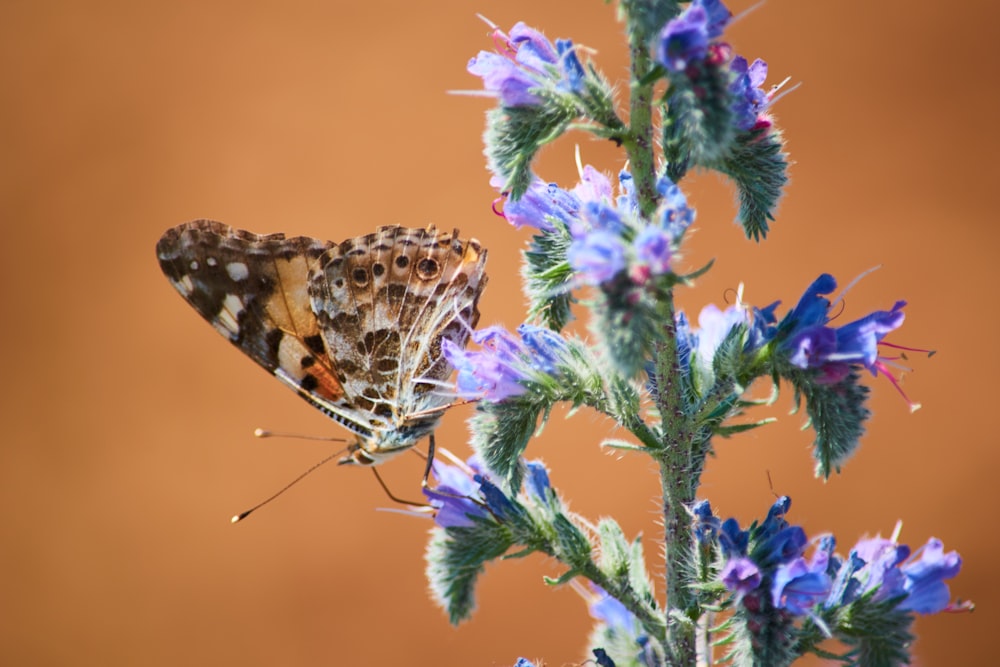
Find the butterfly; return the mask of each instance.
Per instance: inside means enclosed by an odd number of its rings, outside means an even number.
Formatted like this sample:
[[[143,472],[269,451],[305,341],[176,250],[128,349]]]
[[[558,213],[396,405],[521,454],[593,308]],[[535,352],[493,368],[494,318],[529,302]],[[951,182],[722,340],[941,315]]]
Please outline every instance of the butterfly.
[[[356,436],[341,462],[374,466],[408,449],[433,432],[450,397],[442,388],[452,369],[441,353],[441,342],[446,339],[464,347],[479,318],[478,301],[486,283],[485,264],[487,252],[475,239],[462,240],[457,232],[389,226],[340,243],[278,234],[259,235],[210,220],[195,220],[165,231],[155,248],[163,272],[180,294],[223,336],[312,405],[351,431]]]

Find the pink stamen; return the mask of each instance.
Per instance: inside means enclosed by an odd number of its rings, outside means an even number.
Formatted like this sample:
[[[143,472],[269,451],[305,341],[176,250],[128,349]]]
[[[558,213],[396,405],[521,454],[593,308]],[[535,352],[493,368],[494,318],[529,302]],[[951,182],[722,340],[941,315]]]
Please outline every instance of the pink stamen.
[[[508,35],[498,28],[491,33],[491,37],[494,43],[496,50],[501,54],[511,59],[512,59],[516,56],[517,50],[512,44]]]
[[[503,211],[503,204],[506,199],[506,195],[507,194],[503,193],[493,201],[491,207],[494,214],[507,220],[506,216]]]
[[[898,349],[906,351],[915,352],[927,353],[929,356],[933,356],[936,352],[936,350],[932,350],[917,348],[907,347],[891,343],[884,341],[879,341],[877,345],[883,345],[891,348]]]
[[[907,403],[912,413],[921,408],[921,404],[912,401],[905,393],[900,385],[898,380],[889,369],[889,367],[880,359],[872,366],[878,371],[887,378]]]

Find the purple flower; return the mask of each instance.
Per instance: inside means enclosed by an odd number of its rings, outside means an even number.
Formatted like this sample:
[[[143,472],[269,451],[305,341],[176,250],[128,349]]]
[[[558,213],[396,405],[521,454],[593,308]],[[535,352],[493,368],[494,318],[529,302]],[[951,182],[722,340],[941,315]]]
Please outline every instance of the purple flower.
[[[464,398],[498,401],[524,393],[525,387],[519,383],[523,375],[515,364],[490,350],[471,351],[458,346],[448,339],[443,339],[441,349],[443,354],[448,361],[458,372],[456,384],[457,394]]]
[[[614,632],[628,636],[636,634],[637,620],[633,614],[618,600],[610,595],[603,589],[595,584],[590,584],[589,611],[592,617],[605,625]]]
[[[643,228],[633,241],[634,253],[639,266],[633,267],[632,273],[633,281],[640,285],[651,275],[658,276],[669,272],[672,253],[671,246],[672,237],[668,230],[658,226],[650,225]],[[642,280],[636,280],[638,276]]]
[[[620,236],[612,232],[599,229],[579,236],[569,247],[567,255],[570,266],[578,275],[583,283],[594,285],[608,282],[626,267],[625,247]]]
[[[717,39],[722,36],[724,29],[732,18],[732,14],[724,4],[719,0],[694,0],[693,4],[698,5],[704,8],[708,17],[707,25],[708,35],[709,39]]]
[[[657,60],[671,72],[683,72],[692,62],[703,60],[708,52],[709,38],[709,15],[705,8],[696,2],[692,2],[679,16],[669,21],[661,31],[657,48]]]
[[[720,579],[727,589],[736,594],[738,599],[756,589],[760,584],[762,579],[760,570],[754,562],[747,557],[741,556],[727,561],[720,575]]]
[[[480,346],[480,350],[467,350],[446,339],[442,341],[442,353],[451,365],[458,371],[456,383],[457,394],[464,398],[497,402],[527,392],[526,383],[539,374],[551,375],[557,373],[562,354],[567,350],[565,340],[556,333],[530,325],[522,325],[518,330],[520,338],[499,326],[490,327],[472,332],[472,342]]]
[[[582,170],[580,182],[574,188],[572,192],[582,203],[598,202],[610,202],[613,197],[613,188],[610,179],[601,172],[590,165],[585,165]]]
[[[943,581],[957,575],[961,567],[961,557],[954,551],[945,553],[940,539],[932,538],[912,556],[909,546],[896,543],[894,539],[876,537],[859,540],[848,558],[840,565],[836,578],[836,583],[825,606],[848,604],[864,594],[875,590],[874,600],[901,599],[896,609],[924,614],[971,609],[971,605],[951,602],[949,587]]]
[[[582,89],[585,73],[577,57],[571,40],[558,40],[555,46],[538,31],[520,22],[513,27],[508,35],[497,29],[494,33],[494,40],[501,48],[501,54],[483,51],[469,61],[467,68],[469,72],[483,79],[484,88],[498,97],[502,105],[508,107],[538,106],[543,101],[534,91],[548,87],[561,92],[577,92]]]
[[[714,540],[718,535],[721,528],[721,521],[714,515],[710,503],[707,499],[698,501],[691,508],[692,514],[695,519],[694,523],[695,529],[695,535],[698,541],[702,544],[707,544]]]
[[[767,74],[767,62],[757,58],[750,66],[743,56],[735,56],[730,64],[730,69],[736,74],[735,78],[730,86],[730,90],[734,97],[733,111],[736,117],[736,126],[741,130],[746,131],[754,128],[760,116],[766,109],[770,102],[770,95],[763,90],[762,86]]]
[[[494,204],[494,210],[517,228],[527,225],[543,231],[554,231],[554,221],[567,227],[578,218],[581,204],[580,200],[574,193],[561,189],[554,183],[546,183],[534,176],[527,190],[521,198],[513,201],[505,200],[506,193],[502,193],[499,201],[503,201],[502,212]],[[503,188],[505,184],[500,177],[494,176],[489,183],[495,188]]]
[[[943,580],[952,578],[957,575],[961,567],[961,558],[955,550],[945,554],[942,541],[932,537],[913,557],[920,557],[916,560],[911,560],[904,564],[901,569],[906,578],[904,589],[908,595],[898,608],[924,614],[936,613],[951,608],[949,588]]]
[[[817,550],[808,562],[800,556],[789,562],[782,563],[776,569],[772,585],[772,600],[775,607],[785,609],[796,615],[809,615],[812,609],[826,598],[832,588],[832,582],[826,572],[829,556],[825,551]]]
[[[657,183],[657,190],[661,197],[659,211],[661,225],[669,231],[672,238],[676,243],[695,219],[695,211],[688,206],[685,196],[679,187],[666,176],[662,176]]]
[[[875,376],[885,375],[910,406],[912,411],[920,407],[906,396],[888,365],[898,357],[883,357],[878,350],[882,346],[910,351],[929,352],[915,348],[907,348],[887,343],[882,339],[903,324],[905,301],[897,301],[890,311],[877,311],[840,327],[829,327],[831,303],[824,295],[831,293],[838,283],[827,273],[816,279],[805,292],[794,309],[780,323],[768,327],[768,334],[779,341],[779,350],[793,366],[804,369],[818,369],[822,372],[821,381],[836,382],[849,375],[852,366],[863,366]]]
[[[475,457],[469,459],[465,468],[444,463],[436,459],[432,464],[432,472],[438,483],[435,487],[426,487],[422,490],[431,506],[436,509],[435,522],[443,528],[475,526],[475,518],[485,519],[490,516],[486,506],[478,499],[480,486],[475,480],[479,465]]]
[[[435,487],[425,487],[423,491],[431,507],[435,509],[434,521],[442,528],[470,527],[475,525],[477,520],[488,520],[503,521],[523,512],[522,508],[491,480],[478,457],[473,455],[463,466],[444,463],[437,459],[432,463],[432,472],[438,483]],[[538,471],[539,466],[544,473],[544,466],[537,462],[530,461],[525,463],[534,475],[532,482],[537,485],[541,484]]]
[[[547,502],[547,492],[551,487],[547,469],[544,464],[539,461],[526,461],[527,474],[525,478],[525,485],[529,495],[535,499],[543,502]]]

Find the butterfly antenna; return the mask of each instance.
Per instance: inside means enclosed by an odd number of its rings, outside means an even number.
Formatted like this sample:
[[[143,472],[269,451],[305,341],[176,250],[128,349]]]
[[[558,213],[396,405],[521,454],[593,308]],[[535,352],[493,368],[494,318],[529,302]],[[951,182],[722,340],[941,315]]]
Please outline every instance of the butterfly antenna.
[[[233,516],[230,522],[235,524],[243,520],[256,510],[268,504],[280,496],[287,491],[293,486],[320,467],[337,457],[342,456],[347,450],[340,450],[324,458],[309,468],[268,498],[247,510]]]
[[[283,437],[288,438],[319,441],[330,442],[349,442],[345,438],[325,436],[319,436],[291,433],[270,431],[262,428],[258,428],[254,430],[253,435],[258,438]]]

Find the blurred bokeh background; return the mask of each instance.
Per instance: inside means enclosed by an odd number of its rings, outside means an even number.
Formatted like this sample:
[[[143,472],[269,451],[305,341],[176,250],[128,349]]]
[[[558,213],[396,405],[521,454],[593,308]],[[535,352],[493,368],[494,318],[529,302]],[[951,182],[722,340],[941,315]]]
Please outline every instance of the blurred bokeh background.
[[[390,223],[460,228],[489,247],[491,280],[481,305],[484,323],[519,324],[523,315],[516,261],[527,237],[494,218],[480,140],[487,100],[445,94],[478,85],[463,69],[471,54],[493,47],[477,11],[508,29],[518,19],[596,50],[595,61],[614,79],[626,73],[625,50],[613,8],[597,0],[470,2],[161,2],[16,0],[0,3],[0,292],[5,308],[0,337],[5,352],[0,459],[0,663],[14,665],[339,664],[510,665],[519,654],[555,665],[580,663],[590,622],[584,604],[570,589],[548,590],[541,576],[561,573],[556,563],[537,557],[501,563],[482,578],[477,616],[456,630],[426,596],[422,569],[427,520],[375,511],[390,504],[368,471],[326,466],[247,523],[231,527],[228,517],[263,498],[332,450],[326,444],[252,439],[255,426],[310,434],[342,432],[229,346],[183,302],[160,274],[152,249],[164,228],[204,216],[259,232],[281,231],[339,240]],[[844,283],[871,266],[883,265],[848,294],[844,321],[908,298],[907,321],[893,341],[940,351],[932,360],[916,356],[904,388],[925,407],[914,415],[884,379],[874,382],[873,419],[860,452],[827,484],[813,478],[809,439],[786,391],[772,411],[781,423],[719,444],[702,489],[721,513],[747,521],[764,513],[777,492],[794,497],[791,519],[813,533],[834,531],[845,549],[864,533],[889,533],[904,518],[903,540],[917,546],[934,534],[966,559],[952,595],[977,601],[977,613],[921,619],[915,654],[919,665],[988,664],[1000,595],[990,568],[998,545],[990,522],[999,500],[993,390],[997,383],[997,170],[996,3],[812,3],[772,0],[729,30],[738,52],[770,61],[770,84],[788,76],[803,85],[775,107],[793,159],[792,182],[767,243],[754,245],[733,224],[733,193],[712,174],[686,183],[699,220],[685,260],[693,267],[715,257],[715,269],[679,299],[688,311],[727,300],[742,280],[750,303],[792,302],[819,272],[833,272]],[[658,568],[657,483],[649,460],[601,451],[596,443],[615,432],[606,420],[584,410],[567,421],[559,412],[529,453],[546,460],[572,509],[591,518],[615,515],[630,536],[644,534],[652,566]],[[585,160],[613,173],[623,164],[615,148],[576,135],[546,150],[537,167],[545,179],[574,184],[573,148],[579,143]],[[417,492],[421,462],[405,456],[384,471],[397,494]],[[438,441],[464,456],[468,407],[447,414]]]

